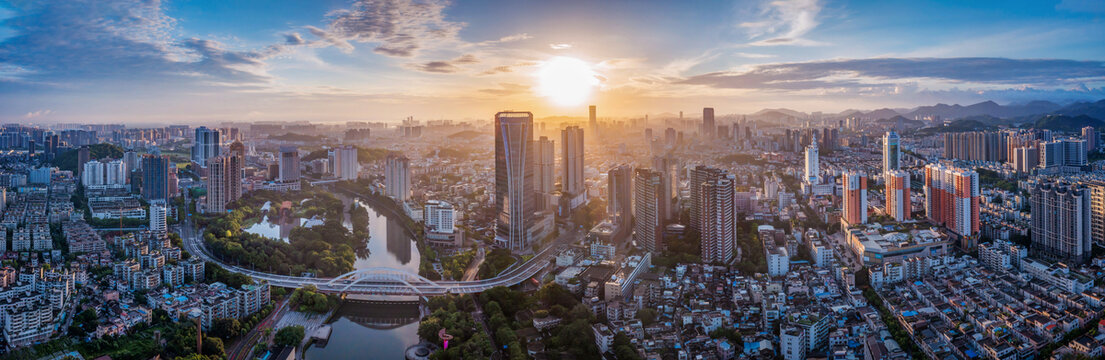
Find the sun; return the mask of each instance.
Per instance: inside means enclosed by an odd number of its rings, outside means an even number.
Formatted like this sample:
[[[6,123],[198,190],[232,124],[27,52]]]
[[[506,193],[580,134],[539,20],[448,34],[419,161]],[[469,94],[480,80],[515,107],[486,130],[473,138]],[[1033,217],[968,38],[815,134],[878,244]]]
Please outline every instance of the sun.
[[[537,70],[536,75],[538,81],[537,94],[548,99],[558,106],[571,106],[580,105],[590,97],[594,88],[599,85],[599,78],[589,64],[579,59],[568,57],[555,57],[543,62]]]

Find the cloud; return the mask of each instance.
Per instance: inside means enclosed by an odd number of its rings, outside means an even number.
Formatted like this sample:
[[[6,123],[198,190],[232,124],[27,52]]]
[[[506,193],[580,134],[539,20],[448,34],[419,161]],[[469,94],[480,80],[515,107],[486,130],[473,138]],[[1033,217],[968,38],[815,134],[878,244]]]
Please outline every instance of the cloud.
[[[159,1],[133,0],[69,0],[46,3],[22,3],[15,11],[17,15],[3,21],[13,35],[0,41],[0,76],[20,83],[51,87],[102,86],[156,86],[166,88],[178,88],[182,86],[205,86],[222,83],[258,83],[267,81],[261,60],[282,50],[281,46],[272,46],[259,51],[236,51],[227,49],[217,42],[199,39],[175,40],[176,20],[165,14]]]
[[[797,90],[837,88],[887,87],[895,86],[895,81],[913,81],[921,79],[950,83],[985,84],[996,85],[1025,84],[1035,86],[1061,86],[1080,82],[1105,80],[1105,62],[1050,59],[966,58],[874,58],[870,59],[849,59],[795,63],[781,63],[757,65],[746,71],[732,71],[701,74],[675,81],[680,84],[704,85],[715,88]]]
[[[358,0],[348,9],[334,11],[329,14],[330,22],[326,29],[307,27],[312,34],[328,43],[346,51],[353,50],[350,42],[371,43],[377,44],[373,51],[380,54],[396,57],[412,57],[429,42],[454,39],[459,31],[465,24],[446,20],[443,10],[448,2],[436,0]]]
[[[513,72],[516,68],[521,67],[527,67],[537,65],[537,62],[527,61],[522,61],[516,63],[512,65],[506,65],[496,66],[492,68],[482,72],[478,75],[491,75],[505,73],[509,73]]]
[[[741,23],[739,26],[748,30],[750,38],[754,40],[750,45],[761,46],[793,45],[804,46],[822,45],[822,43],[803,38],[808,33],[819,25],[818,15],[823,7],[818,0],[773,0],[763,5],[761,16],[767,16],[765,20]]]
[[[1105,2],[1098,0],[1063,0],[1058,4],[1056,5],[1056,9],[1074,12],[1096,13],[1098,14],[1105,13]]]
[[[555,43],[553,44],[549,44],[549,47],[554,50],[561,50],[573,48],[571,44],[563,43]]]
[[[283,34],[285,41],[285,45],[301,45],[306,44],[306,42],[299,33],[293,33],[289,33]]]
[[[418,71],[433,73],[456,73],[464,70],[459,65],[475,64],[479,62],[478,58],[471,54],[465,54],[450,60],[445,60],[431,61],[423,63],[409,63],[402,65],[406,68]]]
[[[26,119],[32,119],[51,114],[54,111],[47,109],[45,110],[40,110],[26,113],[23,117]]]
[[[482,93],[498,96],[507,96],[519,94],[529,91],[530,86],[512,83],[500,83],[498,88],[493,88],[479,89],[478,91]]]

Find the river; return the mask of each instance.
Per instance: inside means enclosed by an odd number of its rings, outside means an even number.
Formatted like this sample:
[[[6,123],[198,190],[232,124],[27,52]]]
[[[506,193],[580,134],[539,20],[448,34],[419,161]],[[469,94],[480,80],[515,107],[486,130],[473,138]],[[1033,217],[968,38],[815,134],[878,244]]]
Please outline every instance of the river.
[[[347,301],[342,304],[331,320],[332,332],[330,339],[324,347],[310,346],[303,355],[308,359],[403,359],[405,348],[418,343],[418,305],[389,305]],[[354,201],[367,208],[369,215],[367,253],[359,255],[354,266],[359,269],[378,267],[385,267],[404,270],[418,274],[420,255],[416,245],[398,220],[389,218],[365,201],[352,199],[341,194],[335,194],[342,200],[346,211],[344,226],[351,227],[348,211],[349,206]],[[264,223],[255,225],[249,229],[265,229],[265,236],[286,241],[286,232],[280,230],[280,224],[271,224],[266,218]],[[413,297],[388,300],[418,300]]]

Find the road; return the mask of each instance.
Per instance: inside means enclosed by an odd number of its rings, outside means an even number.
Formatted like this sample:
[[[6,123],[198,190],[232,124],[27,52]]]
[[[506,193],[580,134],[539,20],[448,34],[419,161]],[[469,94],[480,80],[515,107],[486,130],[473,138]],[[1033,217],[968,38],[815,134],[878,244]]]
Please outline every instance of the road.
[[[260,340],[264,340],[263,338],[265,329],[273,327],[289,308],[289,300],[286,299],[279,304],[271,313],[240,340],[227,351],[228,360],[236,360],[247,359],[251,357],[254,345]]]
[[[478,249],[476,255],[471,262],[463,275],[461,280],[466,281],[470,281],[474,280],[478,273],[478,271],[483,262],[484,262],[486,253],[484,247],[480,246]]]
[[[228,271],[248,275],[254,278],[268,281],[270,285],[291,288],[299,288],[311,284],[323,292],[355,294],[435,296],[450,294],[478,293],[499,286],[511,286],[522,282],[531,277],[545,267],[556,254],[567,245],[582,239],[585,233],[579,228],[564,232],[527,262],[503,272],[494,278],[468,281],[431,281],[420,276],[402,270],[386,268],[361,269],[335,278],[319,278],[271,274],[224,263],[210,253],[203,242],[202,233],[195,225],[190,217],[181,225],[181,235],[184,249],[192,255],[209,262],[218,264]]]

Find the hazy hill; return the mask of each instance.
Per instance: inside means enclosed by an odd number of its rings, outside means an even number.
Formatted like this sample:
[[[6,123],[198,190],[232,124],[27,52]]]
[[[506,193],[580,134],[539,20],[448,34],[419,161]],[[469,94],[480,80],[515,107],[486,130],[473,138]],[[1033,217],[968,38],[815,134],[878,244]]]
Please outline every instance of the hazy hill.
[[[1045,115],[1038,116],[1034,122],[1030,123],[1032,127],[1040,129],[1046,129],[1054,131],[1079,132],[1083,127],[1090,126],[1097,128],[1105,127],[1105,122],[1085,115],[1072,116],[1060,115]]]
[[[1050,113],[1069,116],[1085,115],[1097,119],[1105,119],[1105,100],[1101,100],[1096,102],[1082,102],[1074,103],[1051,112]]]

